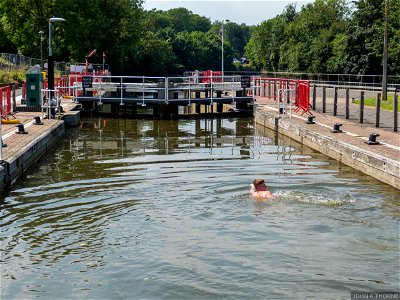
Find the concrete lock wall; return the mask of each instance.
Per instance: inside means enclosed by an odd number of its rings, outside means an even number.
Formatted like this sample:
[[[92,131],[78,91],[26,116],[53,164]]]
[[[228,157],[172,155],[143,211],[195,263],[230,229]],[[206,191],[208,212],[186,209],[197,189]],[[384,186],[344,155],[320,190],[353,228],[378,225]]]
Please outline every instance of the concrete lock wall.
[[[256,123],[273,130],[322,153],[377,179],[399,189],[400,189],[400,171],[399,162],[371,152],[316,132],[302,126],[294,123],[287,119],[277,117],[276,113],[263,111],[255,109],[255,121]]]

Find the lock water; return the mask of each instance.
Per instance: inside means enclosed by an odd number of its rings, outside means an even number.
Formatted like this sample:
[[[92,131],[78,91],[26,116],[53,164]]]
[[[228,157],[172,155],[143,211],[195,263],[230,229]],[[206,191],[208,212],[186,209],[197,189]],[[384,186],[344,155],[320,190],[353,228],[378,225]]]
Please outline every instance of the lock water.
[[[254,299],[350,298],[350,293],[357,291],[399,291],[399,234],[400,216],[398,191],[310,149],[263,128],[254,127],[252,119],[219,119],[170,121],[107,119],[84,119],[80,128],[70,131],[64,142],[52,153],[36,164],[22,182],[17,185],[2,199],[0,209],[1,299],[68,299],[75,298],[108,299]],[[264,178],[276,198],[272,201],[258,201],[249,197],[249,183],[257,177]]]

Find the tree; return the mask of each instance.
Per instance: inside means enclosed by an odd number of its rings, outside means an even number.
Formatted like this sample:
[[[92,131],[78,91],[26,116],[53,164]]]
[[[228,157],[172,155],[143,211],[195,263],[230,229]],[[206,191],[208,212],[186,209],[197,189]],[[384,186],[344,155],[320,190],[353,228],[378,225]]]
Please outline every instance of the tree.
[[[175,57],[171,45],[165,40],[159,39],[154,33],[149,31],[140,41],[139,46],[141,50],[140,53],[137,66],[134,71],[134,75],[155,76],[168,76],[171,71],[173,72],[174,68]]]
[[[264,67],[272,71],[277,71],[281,68],[287,68],[287,61],[280,56],[286,53],[289,40],[286,38],[286,31],[289,25],[295,18],[296,14],[294,5],[289,5],[281,15],[263,22],[254,28],[249,42],[245,48],[246,55],[249,59],[253,67],[260,68]]]
[[[172,42],[172,46],[176,55],[179,64],[183,70],[196,70],[194,69],[203,70],[208,69],[219,70],[221,67],[221,42],[219,37],[209,32],[207,33],[195,31],[196,32],[181,32],[177,34],[176,39]],[[232,48],[225,44],[224,57],[226,62],[232,61]]]
[[[146,28],[151,31],[155,32],[164,31],[167,29],[167,31],[181,32],[185,31],[188,32],[197,31],[206,32],[211,28],[211,23],[209,19],[198,15],[193,13],[185,8],[177,8],[166,11],[162,11],[154,9],[145,13],[145,18]]]
[[[48,0],[36,1],[22,0],[18,1],[12,0],[0,0],[0,9],[4,31],[7,37],[17,49],[19,53],[33,57],[40,57],[40,30],[44,31],[46,39],[48,34],[48,22],[50,17],[56,16],[65,18],[67,22],[53,24],[53,55],[56,60],[74,61],[83,62],[87,54],[95,48],[107,54],[107,59],[115,71],[130,70],[137,60],[138,42],[142,33],[142,15],[141,0],[116,0],[112,1],[102,0],[62,0]],[[93,61],[101,62],[101,56],[94,56]]]
[[[355,3],[356,9],[353,14],[347,33],[348,37],[346,47],[346,60],[347,62],[345,70],[346,73],[359,74],[377,74],[382,73],[383,47],[383,23],[384,1],[380,0],[360,0]]]
[[[251,28],[245,24],[239,25],[233,22],[227,22],[224,26],[224,40],[233,48],[235,57],[240,58],[244,56],[245,51],[245,47],[248,43],[250,39],[251,35]],[[214,22],[211,28],[210,32],[216,35],[221,35],[221,22]]]

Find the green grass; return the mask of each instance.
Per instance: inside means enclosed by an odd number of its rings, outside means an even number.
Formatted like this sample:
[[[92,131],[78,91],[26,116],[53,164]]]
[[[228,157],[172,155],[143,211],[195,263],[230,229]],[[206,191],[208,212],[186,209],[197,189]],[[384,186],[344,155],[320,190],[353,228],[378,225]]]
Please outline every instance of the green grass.
[[[24,81],[26,76],[26,72],[25,70],[21,68],[22,69],[10,70],[0,70],[0,84],[7,84],[18,83],[22,84]]]
[[[393,111],[394,97],[393,95],[388,95],[388,99],[385,101],[381,100],[380,104],[380,108],[383,110],[386,110]],[[364,101],[364,105],[366,106],[370,106],[375,107],[376,105],[376,98],[365,98]],[[356,104],[360,104],[360,100],[358,99],[356,99],[354,103]],[[400,113],[400,105],[398,105],[398,110]]]

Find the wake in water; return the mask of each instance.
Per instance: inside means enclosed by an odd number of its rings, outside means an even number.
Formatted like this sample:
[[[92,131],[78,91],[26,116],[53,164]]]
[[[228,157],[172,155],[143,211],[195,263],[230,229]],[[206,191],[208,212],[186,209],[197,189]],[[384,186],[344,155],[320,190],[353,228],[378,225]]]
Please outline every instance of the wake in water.
[[[320,206],[337,207],[341,206],[350,205],[354,203],[355,201],[354,197],[347,193],[342,195],[331,195],[328,193],[324,193],[312,191],[307,192],[295,190],[280,190],[272,192],[272,198],[260,198],[260,199],[252,197],[249,193],[241,193],[232,197],[241,200],[251,200],[259,202],[272,203],[277,202],[305,204],[320,205]]]
[[[299,203],[313,204],[318,205],[334,207],[337,206],[342,206],[351,204],[355,201],[350,194],[337,195],[333,196],[328,194],[311,192],[298,191],[294,190],[295,191],[278,191],[272,194],[281,201]]]

